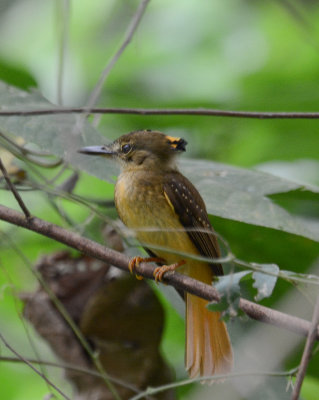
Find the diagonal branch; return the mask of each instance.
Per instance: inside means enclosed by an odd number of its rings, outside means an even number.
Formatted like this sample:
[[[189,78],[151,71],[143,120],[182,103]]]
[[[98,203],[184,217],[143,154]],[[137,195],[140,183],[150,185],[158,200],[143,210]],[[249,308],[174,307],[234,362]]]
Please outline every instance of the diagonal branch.
[[[291,400],[298,400],[300,394],[301,388],[306,372],[312,354],[312,350],[317,337],[318,332],[319,316],[319,294],[316,301],[316,304],[314,310],[310,329],[308,334],[307,339],[299,368],[295,385],[292,395]]]
[[[60,227],[56,225],[38,218],[27,219],[20,213],[7,207],[0,205],[0,219],[7,222],[41,234],[75,249],[87,255],[111,264],[123,270],[128,271],[129,258],[123,254],[113,250],[109,249],[102,245]],[[303,336],[308,336],[311,327],[311,323],[303,319],[286,314],[260,305],[241,298],[239,304],[241,309],[250,317],[256,320],[274,325],[291,331]],[[169,284],[178,289],[186,291],[208,300],[220,301],[220,295],[214,287],[203,283],[187,276],[174,272],[168,272],[164,278],[165,283]],[[137,274],[150,279],[154,279],[153,273],[156,265],[142,263],[136,269]],[[316,340],[319,340],[319,331],[316,327],[314,334]]]

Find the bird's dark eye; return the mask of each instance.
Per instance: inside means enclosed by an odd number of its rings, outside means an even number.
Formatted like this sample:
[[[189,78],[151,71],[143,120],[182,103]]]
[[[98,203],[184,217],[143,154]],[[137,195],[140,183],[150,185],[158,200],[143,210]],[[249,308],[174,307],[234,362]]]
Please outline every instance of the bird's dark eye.
[[[132,147],[130,144],[124,144],[121,149],[124,154],[128,154],[130,151]]]

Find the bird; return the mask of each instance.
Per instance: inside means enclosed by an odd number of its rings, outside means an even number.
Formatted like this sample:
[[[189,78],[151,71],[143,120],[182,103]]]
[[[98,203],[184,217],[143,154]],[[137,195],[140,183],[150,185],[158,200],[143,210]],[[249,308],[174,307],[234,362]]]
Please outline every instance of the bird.
[[[132,273],[140,262],[157,262],[159,266],[154,273],[155,280],[161,281],[168,270],[175,270],[209,285],[219,276],[223,274],[222,265],[192,258],[198,256],[205,256],[211,260],[220,257],[221,253],[217,238],[210,222],[204,201],[195,187],[178,169],[175,157],[186,150],[187,141],[182,138],[169,136],[159,131],[146,129],[135,131],[123,135],[108,145],[84,147],[78,151],[84,154],[102,156],[116,160],[120,165],[121,171],[116,182],[114,194],[115,205],[119,216],[123,223],[135,233],[136,237],[150,257],[133,257],[128,265]],[[220,312],[207,310],[208,301],[185,292],[186,314],[185,367],[191,378],[230,373],[233,365],[233,353],[230,339],[225,322],[221,320]]]

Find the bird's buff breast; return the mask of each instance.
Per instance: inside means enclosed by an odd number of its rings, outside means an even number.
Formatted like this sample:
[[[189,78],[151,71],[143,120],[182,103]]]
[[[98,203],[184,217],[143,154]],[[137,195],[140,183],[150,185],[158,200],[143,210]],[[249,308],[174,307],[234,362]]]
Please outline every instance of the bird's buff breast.
[[[130,174],[126,173],[119,176],[115,189],[115,202],[118,213],[121,219],[126,226],[132,230],[135,236],[143,246],[148,248],[158,256],[166,260],[166,263],[170,264],[186,258],[184,256],[175,254],[170,252],[170,250],[193,254],[199,254],[188,236],[184,230],[177,216],[165,197],[162,182],[150,175],[140,174]]]

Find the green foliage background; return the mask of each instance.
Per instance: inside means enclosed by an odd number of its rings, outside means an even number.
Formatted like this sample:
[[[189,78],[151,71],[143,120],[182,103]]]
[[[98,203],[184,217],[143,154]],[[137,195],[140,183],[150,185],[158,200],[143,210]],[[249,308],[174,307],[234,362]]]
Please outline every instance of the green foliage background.
[[[296,1],[253,2],[248,0],[200,2],[194,0],[174,1],[151,1],[134,39],[112,71],[104,86],[98,105],[117,107],[201,107],[225,109],[264,111],[318,111],[319,97],[319,7],[315,1]],[[34,0],[2,1],[0,8],[0,80],[23,89],[35,89],[53,103],[58,103],[58,74],[62,43],[66,41],[62,88],[63,105],[84,106],[106,63],[118,47],[129,22],[138,5],[137,1],[120,0],[105,2],[99,0],[70,2],[69,16],[66,12],[68,1],[42,2]],[[159,129],[171,135],[184,137],[189,143],[187,156],[269,172],[297,182],[309,190],[272,195],[272,201],[289,211],[294,216],[305,216],[314,227],[318,226],[319,214],[315,185],[319,186],[319,140],[317,120],[270,120],[177,116],[105,115],[99,119],[98,131],[109,141],[123,133],[141,128]],[[19,317],[21,305],[12,294],[34,288],[36,283],[27,265],[34,262],[40,255],[62,248],[49,240],[1,223],[0,286],[0,313],[2,332],[22,355],[33,356],[25,330]],[[212,219],[215,228],[229,243],[233,253],[238,257],[249,262],[275,263],[282,269],[299,273],[318,272],[318,243],[307,237],[227,219],[219,214]],[[49,391],[43,381],[24,366],[0,362],[1,398],[13,400],[42,398]],[[183,321],[169,302],[163,299],[168,317],[162,349],[174,366],[178,378],[185,377],[183,366]],[[25,192],[23,196],[31,211],[40,217],[67,227],[68,223],[51,207],[45,194]],[[75,193],[109,199],[113,197],[113,186],[83,173]],[[90,213],[87,209],[68,201],[58,199],[58,203],[88,236],[94,237],[94,230],[82,224]],[[316,399],[319,386],[318,370],[319,360],[316,353],[311,361],[303,389],[303,399]],[[295,288],[283,280],[279,280],[273,294],[262,303],[273,307],[289,293],[311,292],[311,286]],[[58,126],[58,119],[41,118],[38,126],[34,127],[34,144],[42,144],[44,135]],[[299,364],[302,347],[300,343],[281,365],[281,369],[288,369]],[[234,341],[258,323],[244,322],[234,328]],[[17,208],[10,193],[0,190],[0,203]],[[86,124],[86,139],[91,145],[99,140],[91,126]],[[50,369],[50,377],[62,388],[66,385],[58,371]],[[196,391],[180,391],[180,397],[200,396]],[[13,128],[1,119],[0,128],[16,134]],[[41,343],[40,351],[43,358],[50,357],[50,351]],[[59,118],[59,132],[67,137],[70,133],[63,130],[64,118]],[[45,138],[55,151],[53,134]],[[54,177],[55,171],[42,171],[47,178]],[[86,161],[81,160],[77,166],[87,171]],[[105,176],[111,177],[116,171],[105,169]],[[18,130],[22,122],[21,118],[14,121]],[[5,90],[0,106],[7,103]],[[207,199],[217,194],[208,190]],[[1,355],[8,353],[1,344]],[[33,177],[27,166],[20,164]],[[311,303],[308,311],[311,319]],[[68,29],[63,29],[64,20]]]

